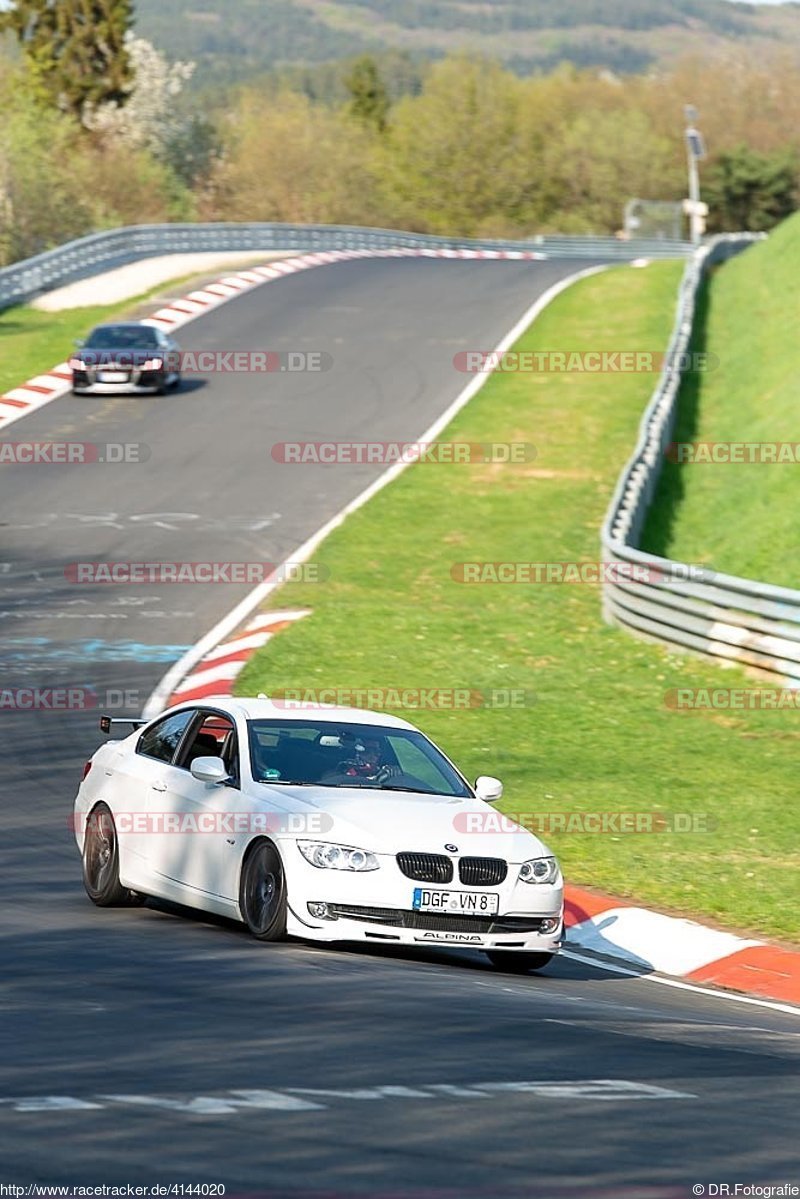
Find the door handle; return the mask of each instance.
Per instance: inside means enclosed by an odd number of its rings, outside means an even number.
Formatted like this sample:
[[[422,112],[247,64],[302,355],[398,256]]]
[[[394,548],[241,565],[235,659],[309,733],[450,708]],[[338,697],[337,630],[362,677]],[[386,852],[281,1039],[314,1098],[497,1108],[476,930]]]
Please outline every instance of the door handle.
[[[167,787],[166,783],[162,782],[157,782],[151,785],[151,789],[157,792],[167,792]]]

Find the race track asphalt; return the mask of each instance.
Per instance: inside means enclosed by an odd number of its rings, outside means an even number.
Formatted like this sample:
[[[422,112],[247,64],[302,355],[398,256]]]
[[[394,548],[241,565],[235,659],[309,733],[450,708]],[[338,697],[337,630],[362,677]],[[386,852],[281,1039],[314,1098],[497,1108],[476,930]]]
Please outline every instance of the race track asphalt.
[[[258,945],[233,924],[153,904],[134,910],[97,911],[85,897],[68,821],[83,761],[99,742],[95,711],[4,711],[0,719],[0,1184],[224,1184],[229,1195],[469,1197],[602,1196],[655,1199],[690,1195],[694,1184],[799,1182],[797,1129],[800,1026],[793,1015],[703,992],[670,988],[563,957],[537,977],[505,976],[468,951],[421,953]],[[379,260],[343,263],[297,274],[239,297],[180,332],[183,348],[326,351],[334,364],[325,374],[221,374],[188,381],[182,392],[162,398],[64,397],[11,427],[0,441],[74,440],[148,446],[143,463],[0,467],[0,689],[86,687],[102,701],[110,690],[128,690],[142,703],[169,665],[245,594],[247,586],[110,587],[72,584],[64,572],[77,561],[280,561],[377,475],[380,467],[287,467],[274,462],[270,447],[281,440],[413,440],[443,411],[469,380],[452,367],[457,350],[491,348],[545,288],[586,264]]]

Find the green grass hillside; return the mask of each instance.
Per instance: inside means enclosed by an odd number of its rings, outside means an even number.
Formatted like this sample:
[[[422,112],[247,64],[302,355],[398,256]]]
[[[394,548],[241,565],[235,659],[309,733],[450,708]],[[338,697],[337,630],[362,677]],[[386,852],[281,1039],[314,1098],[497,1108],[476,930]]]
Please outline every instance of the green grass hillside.
[[[646,549],[681,560],[706,563],[721,571],[800,588],[800,530],[797,522],[800,499],[800,213],[777,228],[768,241],[755,246],[717,270],[709,282],[700,309],[695,347],[719,358],[714,369],[687,377],[680,398],[679,419],[675,437],[677,442],[790,443],[797,446],[797,461],[666,464],[643,543]]]

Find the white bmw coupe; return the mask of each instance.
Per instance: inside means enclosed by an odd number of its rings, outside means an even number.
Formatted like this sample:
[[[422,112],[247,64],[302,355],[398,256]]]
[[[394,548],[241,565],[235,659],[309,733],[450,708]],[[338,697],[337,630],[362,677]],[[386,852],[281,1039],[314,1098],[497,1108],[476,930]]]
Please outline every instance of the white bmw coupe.
[[[545,967],[559,947],[563,921],[563,881],[556,860],[536,837],[490,807],[502,796],[502,784],[484,775],[472,787],[442,752],[414,726],[394,716],[346,708],[289,709],[269,700],[222,696],[176,706],[148,723],[100,718],[104,732],[116,723],[135,727],[126,738],[104,743],[86,764],[75,804],[75,833],[82,855],[85,890],[96,905],[111,906],[156,897],[242,921],[258,940],[275,941],[290,935],[316,941],[471,947],[485,952],[497,967],[523,971]]]

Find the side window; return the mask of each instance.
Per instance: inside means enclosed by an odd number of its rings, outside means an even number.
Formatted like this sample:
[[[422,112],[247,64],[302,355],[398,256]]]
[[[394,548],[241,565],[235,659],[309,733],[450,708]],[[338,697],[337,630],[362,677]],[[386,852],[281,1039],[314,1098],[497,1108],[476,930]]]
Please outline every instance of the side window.
[[[184,733],[195,714],[193,710],[187,709],[166,717],[147,729],[141,736],[137,744],[137,753],[165,762],[170,762]]]
[[[184,747],[176,765],[183,769],[189,770],[196,757],[222,757],[231,777],[238,783],[238,762],[237,741],[235,727],[231,719],[217,713],[207,712]]]

